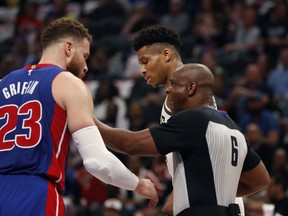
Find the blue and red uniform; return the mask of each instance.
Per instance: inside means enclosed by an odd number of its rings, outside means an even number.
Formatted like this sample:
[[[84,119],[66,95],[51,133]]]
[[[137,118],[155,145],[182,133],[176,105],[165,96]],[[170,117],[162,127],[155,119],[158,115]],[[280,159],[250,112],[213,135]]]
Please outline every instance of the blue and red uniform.
[[[71,134],[68,132],[66,111],[61,108],[55,101],[52,94],[52,83],[54,78],[64,70],[56,65],[40,64],[26,67],[12,72],[5,77],[0,82],[0,215],[10,216],[19,215],[23,216],[40,215],[64,215],[64,205],[61,193],[64,189],[66,163],[68,155]]]

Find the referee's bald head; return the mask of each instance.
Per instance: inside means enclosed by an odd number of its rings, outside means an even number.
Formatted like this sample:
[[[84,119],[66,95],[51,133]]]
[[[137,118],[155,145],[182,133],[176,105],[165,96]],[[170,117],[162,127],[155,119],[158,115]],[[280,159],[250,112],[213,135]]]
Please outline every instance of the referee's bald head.
[[[215,81],[214,78],[214,76],[210,69],[206,66],[202,64],[194,63],[190,63],[192,64],[185,64],[177,68],[174,74],[174,76],[178,76],[178,79],[185,80],[190,82],[194,82],[196,83],[198,87],[205,87],[210,90],[213,95]]]
[[[185,64],[177,68],[173,74],[170,80],[170,85],[167,89],[168,99],[172,102],[174,109],[173,107],[174,113],[183,109],[194,108],[199,108],[203,106],[213,106],[213,95],[215,82],[213,73],[211,71],[208,67],[202,64],[190,63],[192,64]]]

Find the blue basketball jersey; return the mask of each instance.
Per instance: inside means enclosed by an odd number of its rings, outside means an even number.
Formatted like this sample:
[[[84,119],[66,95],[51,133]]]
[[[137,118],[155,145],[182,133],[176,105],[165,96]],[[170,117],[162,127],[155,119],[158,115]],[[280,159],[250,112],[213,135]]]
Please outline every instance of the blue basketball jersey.
[[[64,190],[65,171],[70,141],[70,135],[67,125],[67,118],[66,111],[61,108],[55,101],[52,94],[52,84],[53,80],[63,69],[57,66],[48,64],[41,64],[37,65],[27,66],[25,68],[14,71],[9,74],[0,81],[0,163],[0,175],[11,174],[15,175],[20,174],[37,175],[45,178],[57,185],[58,190]]]

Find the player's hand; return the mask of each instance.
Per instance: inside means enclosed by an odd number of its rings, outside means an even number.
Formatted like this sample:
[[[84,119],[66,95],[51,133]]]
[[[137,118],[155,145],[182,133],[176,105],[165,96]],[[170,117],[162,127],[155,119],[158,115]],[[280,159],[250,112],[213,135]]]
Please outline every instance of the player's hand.
[[[140,178],[139,183],[134,191],[137,193],[138,193],[144,197],[150,199],[150,201],[148,206],[151,207],[156,207],[156,206],[158,202],[158,198],[156,190],[154,184],[150,181],[152,180],[146,179],[141,179]]]

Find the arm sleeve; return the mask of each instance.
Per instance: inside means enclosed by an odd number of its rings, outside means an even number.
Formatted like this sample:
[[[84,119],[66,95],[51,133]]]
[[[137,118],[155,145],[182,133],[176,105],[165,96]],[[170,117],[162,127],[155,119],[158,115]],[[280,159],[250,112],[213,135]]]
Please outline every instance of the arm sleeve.
[[[91,126],[79,130],[73,133],[72,136],[81,157],[82,157],[84,166],[88,172],[105,183],[108,184],[114,185],[114,186],[129,190],[133,190],[138,186],[139,180],[137,176],[124,166],[120,160],[107,149],[105,145],[98,129],[96,126]]]

